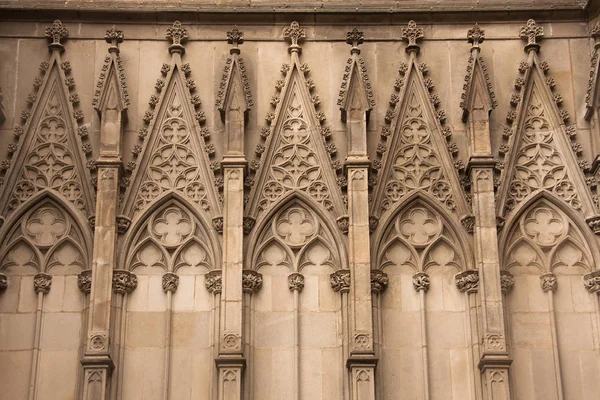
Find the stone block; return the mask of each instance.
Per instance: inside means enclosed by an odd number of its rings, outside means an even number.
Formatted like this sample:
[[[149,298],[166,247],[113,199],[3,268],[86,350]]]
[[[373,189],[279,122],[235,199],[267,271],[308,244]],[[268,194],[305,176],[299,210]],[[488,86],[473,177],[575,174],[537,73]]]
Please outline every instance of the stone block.
[[[76,350],[65,351],[57,350],[48,350],[44,349],[41,353],[40,363],[38,392],[44,399],[53,400],[75,399],[77,394],[78,380],[79,376],[78,371],[80,367],[79,360],[79,352]],[[60,385],[56,384],[60,381]]]
[[[2,322],[0,325],[0,350],[27,350],[33,347],[34,331],[35,321],[36,317],[34,313],[18,313],[16,314],[2,314]]]
[[[49,312],[43,314],[42,347],[45,350],[74,350],[79,349],[82,325],[82,317],[80,313]]]
[[[128,322],[126,338],[126,344],[127,348],[163,348],[164,344],[165,326],[165,312],[129,312],[127,316],[127,322]],[[154,332],[150,336],[148,332]]]

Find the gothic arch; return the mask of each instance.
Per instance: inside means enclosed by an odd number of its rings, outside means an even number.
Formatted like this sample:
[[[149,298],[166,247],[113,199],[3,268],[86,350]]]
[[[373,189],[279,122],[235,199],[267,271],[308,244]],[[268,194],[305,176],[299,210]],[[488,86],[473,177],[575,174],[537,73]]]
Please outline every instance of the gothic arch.
[[[573,227],[580,240],[576,245],[589,259],[589,263],[594,266],[600,261],[600,255],[595,244],[596,240],[586,223],[582,219],[580,215],[570,206],[560,199],[545,191],[540,191],[530,196],[521,203],[519,207],[506,222],[505,227],[499,242],[501,269],[511,268],[504,259],[518,244],[523,242],[523,240],[514,238],[514,232],[522,222],[521,221],[525,216],[536,208],[544,205],[563,214],[566,222]],[[555,256],[557,248],[566,241],[573,241],[568,236],[568,232],[564,232],[566,233],[555,243],[555,247],[549,256],[547,261],[551,261]],[[543,268],[545,272],[550,272],[550,264],[545,264]]]
[[[314,214],[317,223],[324,228],[324,230],[329,237],[329,241],[338,245],[338,249],[335,249],[318,233],[303,243],[296,258],[298,262],[297,269],[301,269],[301,256],[316,242],[320,243],[329,249],[332,255],[335,254],[337,258],[334,263],[328,262],[332,266],[334,270],[346,268],[348,264],[346,250],[345,246],[341,246],[341,243],[346,243],[335,223],[331,219],[328,213],[323,212],[321,207],[312,200],[309,196],[302,192],[292,192],[283,198],[257,221],[257,228],[253,230],[247,245],[247,258],[250,262],[250,269],[259,268],[262,264],[258,261],[258,257],[267,246],[271,243],[276,243],[284,249],[288,249],[288,245],[280,238],[274,235],[268,237],[270,229],[273,233],[274,228],[275,218],[283,212],[288,211],[296,205],[310,213]],[[289,255],[289,251],[283,250]]]
[[[423,247],[422,266],[425,267],[427,255],[431,253],[432,248],[438,243],[445,242],[462,258],[462,266],[458,266],[457,272],[474,268],[470,241],[463,227],[457,224],[454,218],[427,193],[415,192],[394,205],[386,212],[373,236],[372,257],[373,263],[371,268],[376,269],[385,267],[386,262],[382,261],[383,254],[391,246],[394,241],[399,241],[410,249],[415,247],[415,245],[397,235],[393,234],[394,227],[399,224],[398,217],[416,209],[425,209],[439,218],[440,231],[435,238],[428,242],[425,247],[417,243],[417,247]],[[456,242],[444,238],[442,233],[444,229],[448,231],[447,235]]]
[[[200,243],[205,248],[209,262],[210,268],[206,265],[207,269],[219,269],[221,264],[221,247],[215,231],[206,220],[203,214],[199,212],[195,207],[191,207],[188,202],[177,193],[173,192],[169,192],[158,199],[149,206],[132,221],[132,227],[128,232],[123,242],[119,265],[128,270],[130,255],[139,250],[145,243],[153,243],[161,252],[166,257],[166,253],[156,237],[150,236],[142,239],[143,231],[147,229],[148,223],[155,219],[159,213],[166,211],[170,207],[176,207],[188,213],[193,220],[193,224],[206,240],[203,244],[202,240],[192,232],[183,240],[179,242],[173,252],[171,269],[175,269],[179,254],[193,241]]]
[[[84,220],[80,212],[69,202],[63,200],[61,196],[50,190],[45,190],[35,195],[13,213],[0,232],[0,243],[4,244],[2,253],[7,254],[20,243],[25,243],[34,253],[38,261],[38,270],[44,273],[47,269],[47,265],[53,255],[67,242],[75,247],[80,254],[82,259],[78,262],[84,270],[87,265],[91,266],[91,249],[86,245],[92,242],[91,229],[83,228],[89,226],[88,222]],[[26,219],[36,218],[36,213],[42,213],[45,207],[48,212],[54,210],[60,214],[48,215],[48,218],[60,219],[64,219],[64,231],[54,234],[50,233],[51,237],[38,243],[27,235]],[[40,229],[46,223],[41,223]]]

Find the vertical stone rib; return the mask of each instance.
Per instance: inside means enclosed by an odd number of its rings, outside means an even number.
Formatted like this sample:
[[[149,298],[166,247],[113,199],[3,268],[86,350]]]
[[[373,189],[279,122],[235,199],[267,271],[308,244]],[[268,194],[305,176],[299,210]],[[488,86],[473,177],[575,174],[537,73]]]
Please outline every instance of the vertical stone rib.
[[[552,273],[548,273],[540,276],[540,282],[542,290],[547,293],[550,322],[552,345],[552,350],[554,366],[554,371],[556,383],[557,400],[564,400],[564,392],[562,383],[560,358],[558,342],[558,335],[556,323],[556,316],[554,308],[554,291],[557,291],[558,283],[556,276]]]
[[[34,278],[34,289],[37,294],[36,319],[35,321],[32,357],[32,361],[29,390],[29,400],[37,400],[38,379],[38,375],[40,359],[41,343],[43,328],[43,312],[45,296],[50,291],[52,280],[52,276],[44,273],[37,273]]]

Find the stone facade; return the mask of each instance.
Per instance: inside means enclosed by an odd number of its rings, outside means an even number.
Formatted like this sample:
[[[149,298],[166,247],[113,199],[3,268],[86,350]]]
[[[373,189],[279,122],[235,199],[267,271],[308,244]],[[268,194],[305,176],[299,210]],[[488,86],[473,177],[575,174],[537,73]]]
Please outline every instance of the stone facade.
[[[426,1],[414,6],[389,1],[297,3],[274,7],[263,2],[201,4],[156,2],[22,2],[0,1],[0,149],[5,152],[0,168],[0,397],[18,400],[149,400],[210,399],[214,400],[341,399],[593,400],[600,394],[600,241],[600,181],[600,22],[596,22],[600,1],[555,3],[511,2],[511,12],[495,1],[446,6]]]

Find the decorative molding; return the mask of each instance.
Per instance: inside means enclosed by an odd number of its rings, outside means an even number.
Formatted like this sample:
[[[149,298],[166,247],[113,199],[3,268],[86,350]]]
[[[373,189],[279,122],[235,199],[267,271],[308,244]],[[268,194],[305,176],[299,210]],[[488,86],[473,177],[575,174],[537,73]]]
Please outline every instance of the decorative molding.
[[[248,216],[244,216],[246,217],[243,217],[243,228],[244,234],[248,235],[253,229],[255,225],[256,221],[254,218]]]
[[[64,52],[64,48],[62,42],[66,40],[69,36],[69,32],[67,28],[63,25],[61,21],[57,19],[50,25],[45,29],[45,35],[49,42],[49,46],[50,51],[57,50],[60,52]]]
[[[460,221],[463,226],[467,232],[471,234],[474,232],[475,224],[475,216],[471,214],[469,214],[462,217],[461,217]]]
[[[304,277],[302,274],[298,273],[293,273],[288,276],[288,286],[290,291],[296,291],[300,292],[303,290],[304,286]]]
[[[534,19],[529,19],[525,26],[521,27],[519,34],[519,36],[527,41],[527,43],[525,47],[525,51],[528,52],[531,50],[538,51],[540,46],[537,42],[538,38],[542,38],[544,35],[542,26],[538,26]]]
[[[258,292],[262,286],[263,279],[262,274],[254,270],[243,270],[242,279],[242,288],[244,293],[253,294]]]
[[[479,286],[479,272],[476,270],[469,270],[461,272],[455,275],[456,284],[459,291],[463,292],[472,293],[477,293]]]
[[[89,295],[91,291],[92,277],[92,271],[91,269],[87,269],[80,272],[77,279],[78,286],[81,292],[87,295]]]
[[[336,221],[337,224],[342,233],[347,234],[349,230],[349,218],[346,214],[342,216],[337,218]]]
[[[351,277],[350,274],[350,270],[342,269],[330,274],[330,282],[332,289],[336,292],[344,293],[348,293],[350,288],[350,281]]]

